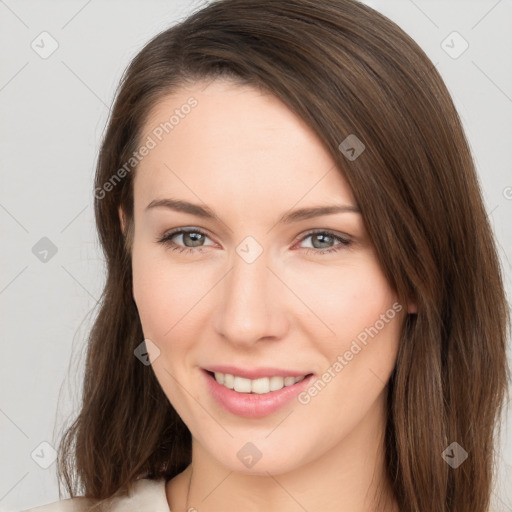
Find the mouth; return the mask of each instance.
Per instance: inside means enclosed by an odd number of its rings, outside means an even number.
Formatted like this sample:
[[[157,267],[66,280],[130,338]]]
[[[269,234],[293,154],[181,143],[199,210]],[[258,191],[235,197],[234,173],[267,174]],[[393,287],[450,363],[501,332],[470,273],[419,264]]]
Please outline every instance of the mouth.
[[[313,373],[294,376],[284,376],[260,377],[256,379],[249,379],[235,375],[200,369],[205,379],[205,383],[210,395],[222,409],[234,415],[252,419],[268,416],[290,404],[295,397],[310,385],[314,377]]]
[[[247,394],[267,394],[292,386],[306,378],[314,375],[310,373],[304,375],[292,376],[280,376],[262,377],[254,379],[245,378],[234,374],[204,370],[207,374],[219,384],[238,393]]]

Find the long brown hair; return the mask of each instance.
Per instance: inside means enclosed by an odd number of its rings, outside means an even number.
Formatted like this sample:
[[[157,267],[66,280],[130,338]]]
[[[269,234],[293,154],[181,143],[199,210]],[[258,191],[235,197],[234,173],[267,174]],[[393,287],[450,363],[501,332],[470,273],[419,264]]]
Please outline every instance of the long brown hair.
[[[60,441],[58,462],[59,474],[72,498],[80,492],[97,500],[127,493],[138,477],[171,479],[191,463],[191,435],[160,387],[151,367],[142,364],[133,354],[144,338],[132,294],[131,243],[133,223],[133,180],[137,165],[125,166],[142,142],[142,128],[152,106],[188,81],[228,77],[239,83],[260,87],[277,96],[313,129],[334,159],[353,192],[385,276],[403,303],[413,298],[419,310],[405,319],[396,365],[388,384],[388,416],[385,448],[389,477],[401,512],[486,512],[489,506],[495,463],[494,450],[509,377],[506,354],[509,319],[496,247],[481,196],[472,156],[459,118],[448,91],[434,65],[416,43],[394,23],[371,8],[352,0],[218,0],[153,38],[132,61],[122,79],[100,151],[94,187],[96,223],[107,266],[106,281],[97,317],[88,341],[81,412]],[[468,453],[468,458],[455,470],[440,455],[454,441]],[[351,159],[338,148],[349,135],[355,135],[366,147],[356,159]],[[119,205],[127,215],[128,229],[123,234],[118,217]]]

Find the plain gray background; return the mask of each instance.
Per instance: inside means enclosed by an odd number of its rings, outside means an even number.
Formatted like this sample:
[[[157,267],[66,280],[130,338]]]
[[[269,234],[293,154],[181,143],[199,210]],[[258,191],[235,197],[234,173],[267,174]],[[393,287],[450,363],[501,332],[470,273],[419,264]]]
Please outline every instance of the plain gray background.
[[[119,78],[132,57],[154,35],[201,6],[201,1],[86,1],[0,0],[0,74],[1,158],[0,217],[2,236],[0,278],[1,335],[0,440],[0,512],[14,511],[59,500],[54,453],[62,428],[69,423],[79,404],[85,340],[103,284],[103,265],[93,220],[93,175],[98,148]],[[512,31],[512,2],[508,0],[367,0],[368,4],[394,20],[421,45],[443,76],[459,111],[476,161],[486,206],[499,243],[508,294],[511,298],[512,208]],[[499,486],[492,492],[496,511],[512,511],[512,416],[509,412],[500,447]],[[43,262],[41,247],[49,250]]]

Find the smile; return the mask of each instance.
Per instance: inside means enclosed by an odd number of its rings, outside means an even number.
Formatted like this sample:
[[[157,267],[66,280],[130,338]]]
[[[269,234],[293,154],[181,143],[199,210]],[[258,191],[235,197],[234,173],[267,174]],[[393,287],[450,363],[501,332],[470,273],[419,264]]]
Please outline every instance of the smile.
[[[291,386],[307,377],[304,375],[295,377],[291,376],[284,377],[280,376],[265,377],[254,379],[250,379],[226,373],[215,372],[214,375],[216,381],[225,387],[240,393],[249,393],[264,394],[282,389],[284,387]]]
[[[275,376],[269,377],[259,376],[253,379],[227,373],[209,371],[204,369],[200,372],[204,375],[206,387],[210,395],[222,409],[232,414],[248,418],[261,418],[272,414],[291,403],[296,396],[310,385],[311,381],[315,378],[313,374],[294,376]]]

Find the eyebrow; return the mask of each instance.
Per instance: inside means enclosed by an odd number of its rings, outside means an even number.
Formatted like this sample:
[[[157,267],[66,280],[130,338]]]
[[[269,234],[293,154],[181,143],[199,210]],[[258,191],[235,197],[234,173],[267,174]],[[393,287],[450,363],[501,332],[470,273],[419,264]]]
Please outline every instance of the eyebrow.
[[[284,214],[277,222],[286,224],[325,215],[350,212],[356,213],[360,213],[360,209],[352,205],[331,205],[327,206],[316,206],[298,209],[292,211]],[[166,198],[151,201],[148,205],[145,210],[162,207],[176,211],[190,214],[207,219],[213,219],[218,217],[213,210],[206,206],[202,206],[185,201]]]

